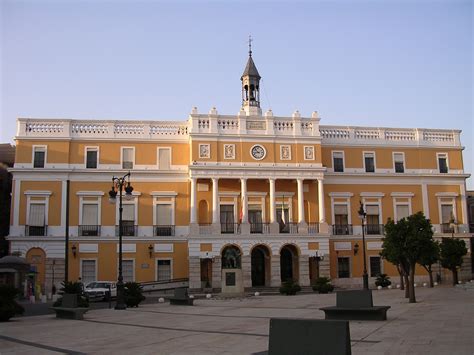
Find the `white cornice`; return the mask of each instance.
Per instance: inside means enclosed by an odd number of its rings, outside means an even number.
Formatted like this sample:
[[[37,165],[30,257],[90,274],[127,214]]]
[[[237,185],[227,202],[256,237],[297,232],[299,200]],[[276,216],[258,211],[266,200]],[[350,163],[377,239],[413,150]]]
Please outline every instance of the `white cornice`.
[[[178,194],[176,192],[172,191],[152,191],[150,194],[150,195],[155,197],[162,196],[177,196]]]
[[[28,190],[24,191],[25,196],[26,195],[39,196],[48,196],[52,195],[52,193],[51,191],[33,190]]]
[[[104,192],[102,191],[80,191],[76,192],[76,195],[81,196],[103,196],[104,194]]]

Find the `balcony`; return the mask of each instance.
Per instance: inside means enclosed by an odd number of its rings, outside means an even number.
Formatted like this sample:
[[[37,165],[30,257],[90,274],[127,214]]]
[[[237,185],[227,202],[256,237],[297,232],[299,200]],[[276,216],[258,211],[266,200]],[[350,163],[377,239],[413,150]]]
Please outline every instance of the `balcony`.
[[[384,232],[384,225],[382,224],[367,224],[363,227],[365,227],[365,233],[368,235],[382,235]]]
[[[352,224],[347,224],[343,225],[332,225],[332,234],[335,235],[352,235],[353,233],[353,229]]]
[[[138,234],[138,226],[133,224],[135,222],[131,221],[132,222],[127,221],[123,221],[122,224],[122,236],[137,236]],[[119,226],[116,226],[116,236],[119,236]]]
[[[78,235],[81,236],[100,236],[100,232],[101,226],[99,225],[79,225],[78,228]]]
[[[240,234],[241,232],[239,223],[221,223],[221,234]]]
[[[47,234],[47,225],[41,226],[33,226],[25,225],[25,236],[46,236]]]
[[[308,234],[313,235],[318,234],[319,232],[319,223],[313,222],[308,222]]]
[[[474,223],[470,223],[469,226],[469,231],[470,233],[474,233]]]
[[[253,234],[269,234],[270,230],[270,224],[268,223],[250,223],[250,233]]]
[[[212,224],[210,223],[199,223],[199,234],[202,235],[211,235],[212,233]]]
[[[279,232],[283,234],[298,234],[298,223],[290,222],[286,223],[281,223],[279,226]]]
[[[447,234],[451,234],[455,232],[454,227],[452,223],[443,223],[439,226],[441,226],[441,232]]]
[[[156,236],[174,236],[175,234],[175,225],[154,225],[154,229],[153,235]]]

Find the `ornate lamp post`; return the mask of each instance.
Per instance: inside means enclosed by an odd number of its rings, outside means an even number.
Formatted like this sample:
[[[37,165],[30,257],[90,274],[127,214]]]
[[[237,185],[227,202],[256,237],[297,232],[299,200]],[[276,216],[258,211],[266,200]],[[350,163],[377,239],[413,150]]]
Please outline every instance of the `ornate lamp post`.
[[[112,177],[112,187],[109,193],[109,202],[116,205],[116,198],[119,193],[119,265],[117,287],[117,299],[115,309],[118,310],[122,310],[126,309],[126,306],[124,294],[124,288],[122,270],[122,236],[123,232],[122,223],[122,214],[123,210],[122,201],[122,191],[125,190],[125,197],[128,201],[132,198],[132,194],[133,188],[130,183],[130,171],[122,177]]]
[[[366,254],[365,233],[365,225],[366,213],[363,207],[363,205],[361,201],[360,203],[360,207],[358,213],[359,217],[361,220],[362,231],[363,245],[363,287],[364,291],[369,289],[368,282],[368,277],[366,259]]]

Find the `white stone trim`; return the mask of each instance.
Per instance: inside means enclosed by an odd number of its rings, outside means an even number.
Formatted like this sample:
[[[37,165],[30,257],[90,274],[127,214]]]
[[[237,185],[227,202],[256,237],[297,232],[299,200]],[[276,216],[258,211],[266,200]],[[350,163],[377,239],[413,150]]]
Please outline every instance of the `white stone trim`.
[[[374,151],[362,151],[363,168],[364,172],[368,173],[367,172],[365,162],[366,153],[368,155],[372,154],[374,161],[374,171],[369,173],[374,173],[377,171],[376,156],[376,152]]]
[[[292,145],[282,144],[280,144],[280,160],[287,161],[291,161],[292,157]],[[288,157],[284,158],[283,155],[283,151],[285,148],[288,149],[289,154]]]
[[[459,196],[459,194],[455,192],[437,192],[439,193],[435,193],[435,196],[439,198],[455,198]]]
[[[378,241],[374,242],[366,242],[366,244],[367,250],[382,250],[383,241]]]
[[[47,196],[51,196],[52,194],[52,192],[50,191],[32,190],[26,190],[25,192],[24,190],[24,195],[31,196],[42,196],[46,197]]]
[[[83,243],[79,243],[78,253],[98,253],[98,244]]]
[[[32,153],[31,168],[36,169],[43,169],[48,165],[47,160],[48,152],[47,145],[32,145]],[[44,161],[44,166],[40,168],[35,168],[34,165],[34,160],[35,152],[38,148],[39,151],[44,150],[45,154]]]
[[[211,145],[207,143],[208,144],[199,144],[198,146],[199,152],[198,150],[198,155],[199,159],[210,159],[211,155]],[[207,147],[207,154],[204,154],[202,150],[203,147]]]
[[[313,145],[309,146],[308,145],[304,145],[303,148],[303,152],[304,160],[309,161],[314,161],[315,159],[315,147]],[[307,158],[306,149],[312,150],[312,158]]]
[[[157,147],[157,152],[156,161],[157,161],[156,165],[156,169],[162,171],[163,171],[160,166],[159,155],[160,157],[159,151],[162,150],[169,150],[169,170],[173,170],[172,165],[172,152],[173,154],[172,147],[170,146],[159,146],[161,147]]]
[[[414,197],[415,194],[412,192],[392,192],[390,195],[391,197],[408,198]]]
[[[100,147],[98,146],[85,146],[84,149],[84,168],[88,170],[92,170],[99,169],[100,167]],[[96,168],[87,168],[87,152],[90,151],[96,151],[97,153],[97,157]]]
[[[329,171],[339,174],[346,172],[345,159],[345,151],[343,150],[331,150],[331,168],[328,168],[328,172]],[[343,171],[341,172],[335,172],[334,165],[334,154],[336,153],[342,153],[343,165]]]
[[[393,151],[392,153],[393,173],[399,174],[403,174],[407,172],[406,162],[405,153],[406,152],[397,151]],[[400,154],[402,155],[403,163],[403,173],[396,173],[395,162],[396,164],[395,158],[395,154]]]
[[[134,243],[122,243],[122,253],[136,253],[136,244]],[[119,248],[120,246],[118,242],[116,245],[116,252],[119,253]]]
[[[157,253],[173,253],[174,251],[174,244],[170,243],[166,244],[162,243],[155,243],[154,246],[154,252]]]
[[[155,259],[155,273],[154,271],[155,277],[155,281],[159,280],[158,279],[158,261],[161,260],[169,260],[170,262],[170,279],[173,279],[173,258],[171,257],[164,258],[158,257],[156,258]]]
[[[367,198],[381,198],[385,196],[385,193],[379,192],[361,192],[360,195],[360,197]]]
[[[223,144],[223,159],[226,160],[235,160],[235,144]],[[227,147],[232,147],[231,152],[233,153],[229,156],[226,156],[226,151]]]
[[[354,194],[350,192],[331,192],[328,194],[330,197],[339,198],[349,198],[353,196],[354,196]]]
[[[95,196],[99,197],[104,195],[104,192],[102,191],[77,191],[76,194],[78,196],[84,196],[95,197]]]
[[[171,205],[171,225],[175,225],[175,211],[176,207],[175,206],[176,204],[175,197],[177,194],[173,195],[154,195],[153,200],[153,226],[157,225],[156,214],[157,205]],[[172,198],[168,201],[159,201],[159,197],[166,197],[169,196]]]
[[[154,197],[167,197],[167,196],[171,197],[175,197],[179,194],[177,192],[173,191],[153,191],[149,193],[151,194],[150,195]]]
[[[439,163],[439,159],[440,157],[444,157],[446,158],[447,172],[447,173],[441,173],[444,175],[448,173],[450,172],[449,156],[447,152],[437,152],[436,155],[437,168],[437,172],[441,174],[440,169]]]
[[[20,204],[21,186],[21,180],[17,179],[13,179],[15,185],[14,192],[13,208],[13,226],[15,227],[19,227]]]
[[[130,170],[135,169],[136,165],[135,161],[136,157],[136,155],[135,146],[121,146],[120,149],[120,169],[126,170]],[[123,157],[123,153],[124,149],[131,149],[133,150],[132,157],[132,169],[124,168],[123,167],[123,162],[124,164]]]

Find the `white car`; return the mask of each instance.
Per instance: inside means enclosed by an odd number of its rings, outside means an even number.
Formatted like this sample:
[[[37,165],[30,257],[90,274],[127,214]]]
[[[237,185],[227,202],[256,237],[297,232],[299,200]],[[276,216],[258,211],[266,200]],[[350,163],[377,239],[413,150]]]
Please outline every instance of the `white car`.
[[[94,300],[98,299],[103,300],[107,300],[110,292],[110,297],[117,297],[117,290],[116,283],[111,281],[95,281],[87,284],[84,290],[85,296],[90,300]]]

